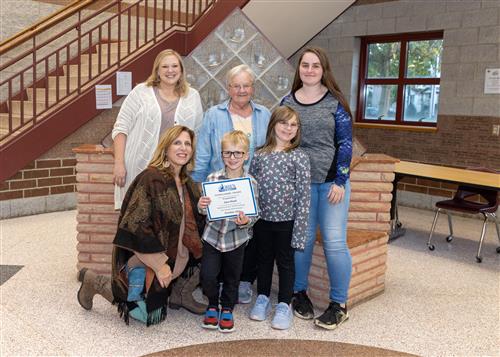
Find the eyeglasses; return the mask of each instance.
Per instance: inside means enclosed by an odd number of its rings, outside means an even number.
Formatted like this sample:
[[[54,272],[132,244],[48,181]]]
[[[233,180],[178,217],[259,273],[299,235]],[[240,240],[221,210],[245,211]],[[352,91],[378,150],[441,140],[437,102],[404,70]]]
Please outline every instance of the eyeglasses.
[[[242,89],[246,91],[253,87],[253,84],[246,84],[240,85],[230,84],[229,87],[238,91],[242,90]]]
[[[278,121],[278,124],[294,129],[298,128],[298,123],[296,122],[292,122],[281,120],[283,121]]]
[[[221,151],[223,158],[229,158],[232,156],[234,156],[235,159],[239,159],[242,158],[245,153],[246,152],[238,151]]]

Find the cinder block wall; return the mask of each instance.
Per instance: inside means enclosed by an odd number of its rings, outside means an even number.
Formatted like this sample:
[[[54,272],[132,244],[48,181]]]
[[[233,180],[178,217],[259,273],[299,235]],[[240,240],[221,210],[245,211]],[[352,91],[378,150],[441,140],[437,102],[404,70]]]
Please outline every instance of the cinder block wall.
[[[431,2],[403,0],[392,1],[376,0],[359,0],[306,44],[320,46],[327,50],[337,82],[350,101],[352,109],[356,112],[358,84],[360,41],[361,36],[444,30],[437,132],[420,132],[382,128],[354,128],[355,136],[372,152],[379,152],[404,160],[463,167],[484,167],[500,170],[500,137],[492,135],[493,125],[500,125],[500,94],[484,94],[484,77],[486,68],[500,68],[500,0],[470,0],[454,1],[440,0]],[[442,182],[407,182],[399,186],[400,192],[398,196],[402,204],[423,208],[431,209],[436,201],[451,196],[455,188]],[[296,63],[298,59],[297,53],[291,60]]]

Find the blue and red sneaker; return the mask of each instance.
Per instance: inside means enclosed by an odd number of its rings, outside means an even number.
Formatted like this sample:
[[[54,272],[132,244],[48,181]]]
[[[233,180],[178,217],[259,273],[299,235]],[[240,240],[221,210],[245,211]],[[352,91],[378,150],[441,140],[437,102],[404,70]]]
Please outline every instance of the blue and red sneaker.
[[[213,306],[208,306],[202,323],[202,327],[208,329],[217,329],[219,324],[219,312],[218,308]]]
[[[234,326],[234,322],[232,310],[228,308],[223,308],[220,315],[219,322],[218,330],[221,332],[225,333],[232,332],[235,330]]]

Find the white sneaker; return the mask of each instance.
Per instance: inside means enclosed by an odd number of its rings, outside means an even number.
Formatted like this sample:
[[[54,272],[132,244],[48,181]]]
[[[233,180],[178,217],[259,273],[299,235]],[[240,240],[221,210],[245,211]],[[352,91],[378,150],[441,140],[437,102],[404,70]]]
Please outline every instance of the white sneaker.
[[[287,304],[281,301],[276,307],[275,314],[271,323],[271,327],[275,329],[284,330],[289,329],[293,319],[293,315],[291,307]]]
[[[247,304],[251,302],[252,300],[252,286],[250,282],[241,281],[239,285],[238,294],[238,303],[243,304]]]
[[[262,321],[266,320],[267,316],[268,315],[271,308],[271,304],[269,302],[269,298],[266,296],[261,294],[259,295],[258,295],[255,303],[249,315],[250,319],[258,321]]]

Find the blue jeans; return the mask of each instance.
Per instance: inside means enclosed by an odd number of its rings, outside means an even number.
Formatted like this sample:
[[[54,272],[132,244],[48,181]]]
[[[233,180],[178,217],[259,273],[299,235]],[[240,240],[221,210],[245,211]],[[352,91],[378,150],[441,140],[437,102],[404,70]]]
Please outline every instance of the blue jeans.
[[[350,182],[347,181],[345,187],[345,195],[343,201],[337,204],[330,204],[327,196],[332,183],[311,184],[311,203],[309,217],[308,237],[304,251],[296,251],[294,256],[296,273],[295,276],[294,291],[306,290],[308,285],[308,277],[311,265],[313,249],[316,238],[316,231],[319,224],[328,271],[330,284],[330,292],[329,296],[330,300],[340,303],[345,303],[347,298],[352,268],[352,259],[346,242],[347,236],[347,226],[350,197]]]

